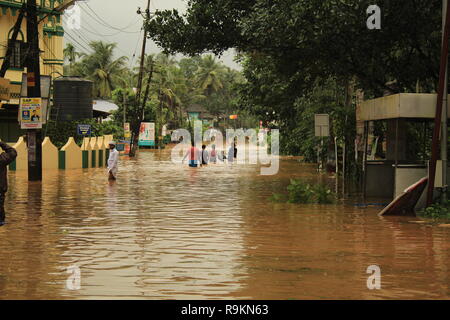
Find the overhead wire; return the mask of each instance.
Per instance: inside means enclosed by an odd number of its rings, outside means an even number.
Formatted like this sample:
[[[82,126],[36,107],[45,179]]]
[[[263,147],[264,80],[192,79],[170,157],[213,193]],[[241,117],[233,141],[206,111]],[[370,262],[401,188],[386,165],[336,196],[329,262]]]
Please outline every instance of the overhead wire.
[[[123,28],[117,28],[109,24],[104,20],[90,7],[88,3],[84,3],[95,16],[91,15],[88,11],[83,8],[83,6],[80,6],[83,11],[84,12],[88,15],[95,21],[101,25],[107,28],[109,28],[115,30],[120,32],[118,33],[126,33],[133,34],[140,33],[140,31],[126,31],[125,29],[129,28],[131,26],[135,25],[138,21],[139,20],[135,20],[127,26]]]
[[[73,41],[77,44],[87,52],[92,51],[91,49],[87,49],[84,45],[79,42],[72,36],[71,36],[69,32],[65,31],[65,35],[66,35]]]

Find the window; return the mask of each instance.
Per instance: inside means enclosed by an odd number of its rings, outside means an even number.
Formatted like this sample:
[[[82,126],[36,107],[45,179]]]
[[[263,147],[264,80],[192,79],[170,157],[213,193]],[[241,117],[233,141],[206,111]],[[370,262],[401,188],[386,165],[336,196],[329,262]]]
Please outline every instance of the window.
[[[10,61],[10,68],[16,68],[21,69],[25,67],[25,59],[24,59],[26,54],[25,43],[22,41],[18,40],[12,41],[14,40],[9,40],[9,44],[12,48],[12,53]]]

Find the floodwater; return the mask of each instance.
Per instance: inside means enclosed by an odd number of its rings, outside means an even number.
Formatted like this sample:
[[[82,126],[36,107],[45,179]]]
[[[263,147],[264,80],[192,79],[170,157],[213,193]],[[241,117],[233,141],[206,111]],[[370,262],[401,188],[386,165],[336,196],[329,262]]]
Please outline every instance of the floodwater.
[[[238,165],[231,167],[219,165],[196,169],[171,164],[169,150],[141,152],[137,160],[121,159],[118,182],[110,184],[106,181],[105,169],[73,170],[45,173],[43,183],[28,183],[25,173],[10,173],[10,192],[7,197],[7,225],[0,228],[0,298],[5,299],[401,299],[450,299],[450,228],[429,224],[414,223],[416,218],[383,218],[376,215],[380,208],[357,206],[357,199],[334,205],[305,205],[273,203],[268,200],[270,194],[284,190],[291,178],[319,179],[314,166],[302,164],[295,160],[282,160],[277,176],[260,176],[258,166]],[[381,290],[367,289],[367,269],[372,264],[381,268]],[[73,280],[77,274],[74,270],[79,270],[79,282]],[[334,181],[322,175],[323,180]]]

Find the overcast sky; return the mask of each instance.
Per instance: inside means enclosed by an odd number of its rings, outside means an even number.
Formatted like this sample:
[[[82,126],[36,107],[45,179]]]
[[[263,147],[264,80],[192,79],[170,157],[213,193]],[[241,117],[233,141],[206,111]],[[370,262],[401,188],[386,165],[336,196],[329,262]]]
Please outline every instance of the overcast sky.
[[[92,40],[100,40],[117,43],[118,47],[116,51],[116,55],[124,55],[130,57],[130,61],[135,63],[139,56],[142,48],[142,42],[143,32],[139,31],[142,25],[143,18],[136,13],[138,7],[145,11],[147,0],[129,0],[125,1],[117,0],[88,0],[80,2],[81,12],[81,30],[71,30],[65,23],[65,42],[71,42],[81,51],[85,52],[88,47],[87,43]],[[185,12],[187,0],[151,0],[151,11],[169,9],[177,9],[181,12]],[[220,59],[228,66],[236,69],[240,69],[239,65],[233,61],[234,55],[234,50],[227,51]],[[153,41],[147,41],[147,53],[157,53],[161,51]],[[88,8],[90,7],[98,16],[97,16]],[[136,58],[132,58],[133,54],[136,54]],[[110,26],[114,27],[118,30],[108,27]]]

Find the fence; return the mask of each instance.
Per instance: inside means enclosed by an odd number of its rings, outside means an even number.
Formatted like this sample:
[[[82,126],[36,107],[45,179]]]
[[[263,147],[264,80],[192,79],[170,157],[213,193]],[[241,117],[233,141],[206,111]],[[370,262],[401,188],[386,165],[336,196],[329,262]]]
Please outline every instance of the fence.
[[[101,168],[106,166],[109,155],[108,143],[113,140],[112,134],[99,137],[85,138],[81,147],[77,145],[73,137],[69,138],[66,144],[59,150],[51,141],[49,137],[45,138],[42,143],[42,170],[61,169]],[[18,141],[13,146],[16,150],[18,155],[14,162],[9,165],[10,171],[16,171],[27,170],[28,166],[28,152],[26,143],[21,136]]]

